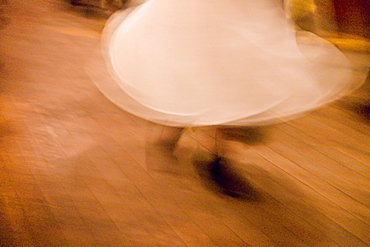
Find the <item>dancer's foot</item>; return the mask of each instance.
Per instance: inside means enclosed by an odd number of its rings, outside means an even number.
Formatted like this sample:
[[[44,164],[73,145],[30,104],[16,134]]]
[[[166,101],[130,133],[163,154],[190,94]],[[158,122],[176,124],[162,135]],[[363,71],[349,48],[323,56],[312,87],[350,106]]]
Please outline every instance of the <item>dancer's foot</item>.
[[[206,183],[207,187],[214,191],[236,198],[243,199],[253,200],[257,200],[257,193],[255,189],[239,174],[237,170],[230,165],[231,162],[226,159],[213,155],[212,158],[203,156],[204,157],[197,157],[194,161],[195,167],[197,171],[200,176]]]
[[[214,181],[219,185],[222,190],[222,193],[230,196],[238,198],[255,199],[257,195],[255,189],[246,181],[244,177],[240,175],[237,170],[232,167],[226,159],[219,158],[211,167],[210,173]]]

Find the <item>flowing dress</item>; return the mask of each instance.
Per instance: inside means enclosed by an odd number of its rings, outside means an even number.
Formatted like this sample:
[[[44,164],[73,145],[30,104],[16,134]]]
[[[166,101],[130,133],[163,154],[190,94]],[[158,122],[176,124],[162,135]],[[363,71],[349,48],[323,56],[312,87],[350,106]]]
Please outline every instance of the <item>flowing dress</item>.
[[[361,86],[362,80],[353,80],[353,67],[346,57],[332,44],[309,32],[297,32],[293,22],[286,16],[280,0],[150,0],[141,5],[118,12],[112,16],[105,27],[102,39],[102,47],[97,53],[93,64],[103,69],[90,71],[94,81],[103,94],[122,109],[137,116],[156,123],[176,127],[215,125],[259,125],[270,124],[291,119],[333,101]]]

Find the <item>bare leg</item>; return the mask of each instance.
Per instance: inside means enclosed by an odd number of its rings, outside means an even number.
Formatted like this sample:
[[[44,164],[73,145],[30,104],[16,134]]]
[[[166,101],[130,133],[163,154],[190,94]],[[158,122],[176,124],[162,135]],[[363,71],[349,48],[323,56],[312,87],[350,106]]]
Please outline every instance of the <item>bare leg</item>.
[[[150,145],[163,145],[170,146],[168,147],[174,149],[182,134],[183,128],[165,126],[152,123],[150,123],[147,129],[147,143]]]
[[[170,127],[156,124],[150,123],[147,129],[146,150],[146,163],[149,169],[154,170],[168,172],[175,172],[177,165],[177,159],[174,153],[177,144],[182,134],[183,128]]]
[[[228,147],[227,142],[234,139],[228,135],[228,128],[222,127],[213,126],[215,127],[208,127],[204,130],[196,131],[196,138],[198,142],[198,149],[195,156],[201,156],[211,158],[215,158],[215,156],[224,157],[228,152]]]

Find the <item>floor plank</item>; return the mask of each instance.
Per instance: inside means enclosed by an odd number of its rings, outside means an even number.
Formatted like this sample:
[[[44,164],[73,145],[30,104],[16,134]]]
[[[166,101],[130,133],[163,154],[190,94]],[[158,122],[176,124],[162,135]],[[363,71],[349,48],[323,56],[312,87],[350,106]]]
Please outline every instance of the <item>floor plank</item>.
[[[226,246],[344,246],[370,246],[370,129],[365,107],[357,98],[369,96],[369,81],[353,95],[292,121],[264,128],[255,136],[251,130],[239,130],[240,135],[249,134],[253,141],[229,140],[223,143],[230,163],[256,191],[257,199],[241,200],[221,194],[209,187],[204,177],[200,176],[190,160],[198,150],[213,150],[215,135],[212,128],[186,129],[175,153],[179,161],[175,168],[163,163],[160,167],[148,167],[146,153],[146,134],[150,129],[148,123],[121,110],[104,97],[95,86],[85,71],[86,61],[96,48],[106,19],[111,13],[79,7],[74,8],[63,1],[53,0],[26,1],[8,0],[4,11],[11,21],[6,28],[1,30],[0,61],[0,245],[5,246]],[[131,1],[128,5],[135,5],[141,1]]]

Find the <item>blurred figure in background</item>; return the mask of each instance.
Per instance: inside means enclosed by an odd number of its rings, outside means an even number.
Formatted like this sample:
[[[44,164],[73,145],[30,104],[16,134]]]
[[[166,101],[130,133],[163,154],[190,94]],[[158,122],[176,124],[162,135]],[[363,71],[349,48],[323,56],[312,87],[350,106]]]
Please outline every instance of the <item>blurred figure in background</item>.
[[[370,1],[366,0],[355,0],[351,1],[339,0],[333,0],[333,5],[335,10],[336,16],[336,20],[338,24],[339,31],[342,33],[353,35],[364,38],[370,39]]]
[[[111,10],[112,11],[116,11],[120,9],[126,4],[127,0],[70,0],[70,3],[73,5],[85,6],[90,7],[95,7],[103,9]]]
[[[370,52],[370,2],[366,0],[345,1],[341,0],[285,0],[284,4],[287,14],[297,25],[300,28],[314,33],[329,40],[343,49],[349,49],[364,52]]]
[[[90,71],[91,76],[101,91],[114,103],[126,111],[151,122],[153,127],[149,132],[148,147],[148,162],[153,162],[159,156],[168,158],[160,160],[171,166],[176,162],[176,157],[172,153],[185,127],[214,126],[216,133],[216,142],[207,156],[195,155],[195,160],[202,160],[204,165],[201,174],[214,180],[224,193],[235,196],[248,196],[247,185],[228,169],[230,164],[223,141],[236,136],[232,128],[270,125],[291,119],[329,103],[358,88],[364,80],[364,76],[354,79],[353,75],[354,67],[342,53],[332,44],[310,32],[301,32],[297,36],[295,24],[286,14],[280,0],[234,0],[230,1],[218,0],[205,1],[197,0],[151,0],[135,8],[131,8],[113,15],[106,26],[102,41],[102,52],[98,51],[92,63],[98,64],[105,60],[106,73]],[[363,76],[367,73],[365,69],[361,68]]]
[[[6,0],[0,0],[0,30],[6,28],[7,24],[9,24],[10,20],[6,15],[6,8],[8,4],[8,1]]]

